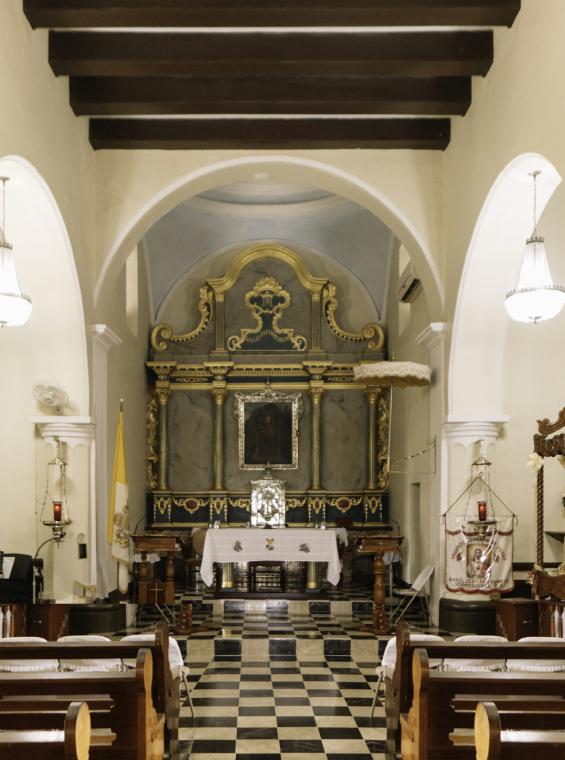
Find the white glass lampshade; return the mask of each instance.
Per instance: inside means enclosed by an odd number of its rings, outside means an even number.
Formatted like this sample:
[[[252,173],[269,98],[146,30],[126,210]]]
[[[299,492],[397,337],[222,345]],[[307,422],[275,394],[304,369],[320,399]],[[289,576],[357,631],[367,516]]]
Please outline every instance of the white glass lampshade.
[[[543,238],[537,236],[531,238],[527,241],[520,275],[516,289],[509,292],[506,297],[505,305],[510,317],[515,321],[528,322],[536,322],[550,319],[558,315],[565,303],[565,288],[554,285],[549,268]]]
[[[19,286],[12,250],[10,245],[4,241],[0,240],[0,326],[19,326],[26,323],[31,313],[32,307],[30,298],[22,293]]]

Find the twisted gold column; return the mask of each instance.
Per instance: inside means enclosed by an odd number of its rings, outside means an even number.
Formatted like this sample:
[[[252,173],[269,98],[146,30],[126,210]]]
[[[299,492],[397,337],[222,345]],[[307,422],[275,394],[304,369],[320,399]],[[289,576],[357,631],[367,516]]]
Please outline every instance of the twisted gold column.
[[[376,416],[378,396],[378,389],[374,387],[368,387],[366,393],[369,405],[368,446],[368,477],[367,490],[376,490],[376,453],[375,449],[376,435]]]

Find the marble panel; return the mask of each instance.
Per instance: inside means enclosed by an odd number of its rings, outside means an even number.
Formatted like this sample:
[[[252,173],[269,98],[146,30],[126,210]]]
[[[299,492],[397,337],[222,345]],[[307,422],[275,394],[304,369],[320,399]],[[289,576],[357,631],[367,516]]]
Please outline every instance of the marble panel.
[[[367,466],[368,406],[365,394],[361,391],[338,391],[332,390],[325,393],[322,399],[321,432],[322,466],[322,486],[328,490],[339,491],[354,491],[363,490],[367,484]]]
[[[169,481],[171,489],[175,491],[206,491],[213,487],[213,454],[214,450],[213,405],[211,394],[204,392],[193,392],[176,391],[171,394],[168,413]]]

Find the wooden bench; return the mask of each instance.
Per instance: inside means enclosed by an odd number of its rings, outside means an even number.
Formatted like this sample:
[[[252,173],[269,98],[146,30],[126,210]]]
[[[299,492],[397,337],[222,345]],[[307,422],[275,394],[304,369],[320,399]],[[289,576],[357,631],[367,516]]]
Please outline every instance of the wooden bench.
[[[565,756],[565,731],[535,729],[513,730],[502,730],[501,714],[496,704],[492,702],[480,702],[476,708],[474,726],[474,739],[476,750],[476,760],[531,760],[534,753],[540,752],[545,760],[562,760]],[[540,710],[532,715],[541,724],[546,724],[544,712]],[[565,724],[565,714],[560,713],[561,729]],[[532,716],[528,711],[521,713],[522,719]],[[546,705],[551,709],[551,704]],[[521,706],[527,710],[527,706]]]
[[[154,642],[141,641],[83,642],[78,643],[62,642],[27,643],[13,643],[8,640],[0,643],[0,659],[30,660],[37,659],[53,659],[60,660],[73,659],[92,660],[111,659],[135,660],[139,650],[143,648],[151,651],[153,663],[153,677],[152,696],[156,712],[165,715],[165,736],[166,746],[172,760],[178,756],[178,730],[180,707],[179,680],[172,677],[169,661],[169,629],[164,621],[156,624]]]
[[[453,672],[432,671],[429,666],[428,652],[420,647],[414,651],[412,672],[413,688],[412,704],[407,714],[401,715],[401,751],[403,760],[448,760],[452,758],[470,758],[475,756],[475,750],[472,742],[452,742],[451,738],[456,730],[471,727],[472,714],[462,709],[456,711],[453,706],[457,699],[467,696],[467,702],[478,701],[495,701],[499,696],[529,698],[533,696],[561,699],[565,693],[565,673]],[[515,712],[511,712],[507,715],[511,728],[520,726],[520,715]],[[557,644],[562,650],[565,646]],[[530,650],[529,659],[533,656]]]
[[[502,642],[498,643],[484,642],[414,642],[410,640],[410,633],[408,625],[402,622],[397,626],[396,639],[396,663],[392,678],[385,681],[385,704],[387,735],[385,753],[387,760],[394,760],[401,749],[400,715],[408,713],[413,698],[412,661],[414,651],[418,648],[426,649],[430,659],[460,658],[467,659],[493,659],[497,660],[518,659],[565,659],[565,642],[541,643]],[[453,673],[454,677],[464,674]],[[499,673],[495,675],[513,675]]]
[[[90,716],[88,707],[85,702],[71,702],[64,716],[64,726],[62,730],[39,730],[33,729],[0,731],[0,758],[10,758],[10,760],[29,760],[30,756],[37,760],[57,760],[61,758],[68,760],[88,760],[91,734]]]
[[[93,697],[103,697],[105,701],[101,703],[107,707],[108,727],[116,736],[110,749],[105,746],[93,746],[93,754],[102,757],[142,760],[161,760],[164,755],[164,716],[157,713],[153,705],[151,694],[153,668],[151,651],[145,647],[137,652],[136,669],[128,672],[40,672],[0,673],[0,703],[2,711],[8,713],[16,707],[25,713],[25,698],[31,698],[30,707],[38,708],[43,697],[48,697],[44,704],[43,717],[44,724],[56,729],[61,728],[59,715],[52,708],[55,701],[60,700],[63,704],[78,701],[91,702],[94,710],[101,705]],[[28,711],[29,726],[34,728],[34,712]],[[25,719],[19,718],[19,725],[25,724]],[[59,646],[68,648],[64,643]]]

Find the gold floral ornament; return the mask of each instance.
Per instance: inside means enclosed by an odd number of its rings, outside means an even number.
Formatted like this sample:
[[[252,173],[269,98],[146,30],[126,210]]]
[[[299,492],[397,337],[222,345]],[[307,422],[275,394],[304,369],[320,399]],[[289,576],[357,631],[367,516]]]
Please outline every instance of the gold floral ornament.
[[[540,455],[536,453],[532,453],[529,457],[527,463],[526,461],[526,466],[534,471],[539,471],[543,467],[544,463],[544,458],[540,456]]]
[[[270,551],[273,551],[275,547],[274,546],[274,538],[266,538],[266,549]]]
[[[257,282],[252,290],[246,293],[244,299],[245,306],[250,310],[256,322],[256,326],[252,328],[242,328],[239,335],[233,335],[228,338],[227,345],[230,351],[246,349],[261,350],[291,350],[304,351],[307,347],[307,339],[303,336],[294,334],[294,328],[281,328],[279,324],[284,312],[291,303],[291,296],[274,277],[264,277]]]
[[[174,334],[172,326],[166,323],[159,323],[152,329],[150,339],[151,347],[156,351],[163,351],[167,350],[169,343],[186,343],[194,340],[205,331],[210,322],[212,314],[213,294],[212,290],[207,286],[201,287],[199,293],[200,297],[198,307],[200,318],[198,325],[191,331],[180,334]]]

